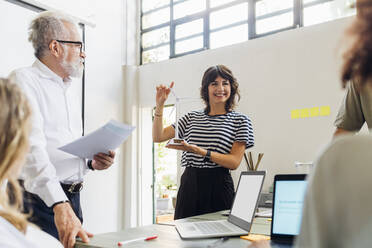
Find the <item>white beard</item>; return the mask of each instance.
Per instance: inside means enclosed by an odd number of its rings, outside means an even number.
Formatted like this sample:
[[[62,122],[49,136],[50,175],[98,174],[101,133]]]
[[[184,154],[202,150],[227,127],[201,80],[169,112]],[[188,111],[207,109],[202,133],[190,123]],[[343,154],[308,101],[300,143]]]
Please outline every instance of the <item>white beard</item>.
[[[82,61],[81,59],[77,59],[76,61],[68,63],[66,60],[66,58],[65,56],[61,64],[61,65],[66,72],[68,73],[69,77],[74,77],[79,78],[83,75],[84,67],[81,62]]]

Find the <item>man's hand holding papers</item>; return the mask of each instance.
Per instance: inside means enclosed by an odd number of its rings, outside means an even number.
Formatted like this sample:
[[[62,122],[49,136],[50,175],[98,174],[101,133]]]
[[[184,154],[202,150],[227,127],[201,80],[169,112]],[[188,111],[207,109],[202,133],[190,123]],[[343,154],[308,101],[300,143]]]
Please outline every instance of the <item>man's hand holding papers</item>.
[[[94,158],[92,161],[92,168],[95,170],[103,170],[107,169],[113,164],[115,156],[115,152],[110,150],[108,154],[103,153],[99,153],[95,155],[94,154]]]

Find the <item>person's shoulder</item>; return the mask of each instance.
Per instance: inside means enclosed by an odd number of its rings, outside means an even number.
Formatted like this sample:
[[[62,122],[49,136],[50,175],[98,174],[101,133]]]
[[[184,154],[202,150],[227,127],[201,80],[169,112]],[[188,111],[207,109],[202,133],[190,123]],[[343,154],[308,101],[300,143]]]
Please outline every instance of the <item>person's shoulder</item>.
[[[31,224],[31,225],[28,226],[26,234],[26,239],[32,243],[38,245],[38,247],[48,247],[63,248],[62,244],[56,239],[52,236],[36,227]]]
[[[20,85],[28,85],[33,84],[32,82],[36,81],[39,74],[36,68],[32,66],[28,66],[30,67],[24,67],[13,70],[9,76],[10,79],[16,83]]]
[[[10,232],[11,228],[12,230],[11,226],[13,226],[5,219],[1,216],[0,217],[0,234],[4,234],[5,233]]]
[[[0,233],[7,232],[12,232],[14,231],[19,232],[18,229],[17,229],[5,218],[1,216],[0,217]]]
[[[249,116],[243,113],[235,111],[231,111],[228,113],[228,117],[229,115],[230,117],[236,119],[234,120],[246,121],[250,122],[251,120]]]
[[[367,163],[372,160],[372,153],[369,151],[372,146],[372,135],[342,135],[344,136],[337,137],[331,142],[324,147],[320,152],[316,160],[316,164],[324,169],[337,171],[343,169],[351,168],[354,170],[358,170],[359,166],[361,168],[368,167]]]
[[[189,112],[188,111],[187,116],[197,118],[205,117],[206,115],[204,111],[205,110],[194,110]]]
[[[11,75],[31,75],[36,73],[37,72],[35,67],[33,66],[26,66],[28,67],[24,67],[18,68],[16,69],[11,72]]]
[[[189,114],[202,115],[206,115],[204,110],[192,110],[194,111],[190,111]]]
[[[243,118],[247,117],[248,119],[248,116],[246,114],[233,110],[227,113],[227,114],[231,116],[237,117],[241,117]]]
[[[350,150],[351,147],[352,149],[351,150],[360,152],[365,151],[370,151],[370,147],[372,147],[372,135],[356,135],[351,134],[347,135],[340,135],[339,137],[335,137],[333,141],[325,147],[324,151],[322,152],[325,154],[331,154],[335,152],[344,151]]]
[[[0,216],[0,237],[8,237],[5,239],[0,239],[0,247],[6,247],[10,248],[23,247],[26,245],[29,245],[25,238],[25,235],[17,229],[9,222],[4,218]],[[30,246],[33,247],[35,246]]]

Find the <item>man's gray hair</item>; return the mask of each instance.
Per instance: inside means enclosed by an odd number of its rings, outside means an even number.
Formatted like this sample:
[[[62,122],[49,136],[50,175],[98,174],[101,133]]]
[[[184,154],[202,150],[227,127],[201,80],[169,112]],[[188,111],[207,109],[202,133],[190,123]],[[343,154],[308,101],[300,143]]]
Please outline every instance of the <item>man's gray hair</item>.
[[[66,39],[68,36],[68,32],[65,27],[64,22],[67,22],[76,25],[76,22],[70,17],[62,13],[53,11],[45,11],[40,14],[34,19],[32,21],[29,27],[29,37],[28,39],[32,44],[34,48],[34,54],[38,59],[42,58],[49,49],[49,45],[52,40],[62,39]]]

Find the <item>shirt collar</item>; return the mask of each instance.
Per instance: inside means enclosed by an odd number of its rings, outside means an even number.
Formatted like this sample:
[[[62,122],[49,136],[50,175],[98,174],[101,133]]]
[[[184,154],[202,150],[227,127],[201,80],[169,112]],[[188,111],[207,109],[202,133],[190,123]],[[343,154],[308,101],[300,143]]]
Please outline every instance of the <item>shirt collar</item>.
[[[71,84],[71,78],[69,77],[63,79],[54,72],[51,70],[43,63],[38,59],[36,59],[33,65],[33,67],[37,68],[40,76],[51,80],[56,82],[61,86],[64,88],[68,88]]]

